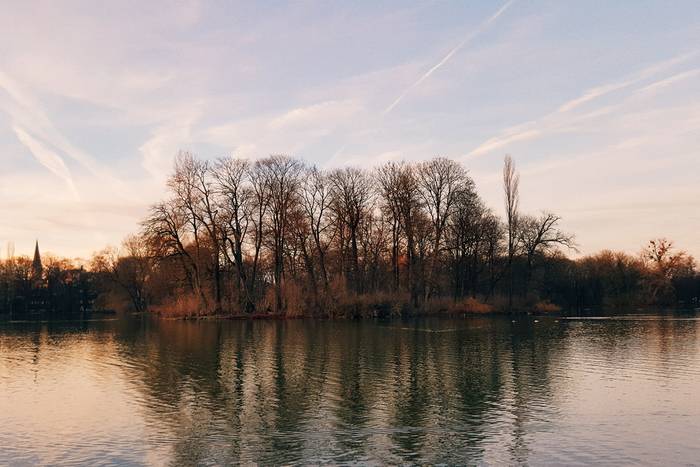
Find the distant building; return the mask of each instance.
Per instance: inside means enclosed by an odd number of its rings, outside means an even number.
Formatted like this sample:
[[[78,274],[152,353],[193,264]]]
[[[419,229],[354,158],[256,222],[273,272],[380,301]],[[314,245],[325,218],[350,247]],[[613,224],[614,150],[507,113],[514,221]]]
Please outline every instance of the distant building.
[[[9,313],[11,317],[19,317],[60,315],[89,313],[93,310],[96,293],[93,274],[81,268],[71,268],[60,262],[53,262],[44,267],[41,257],[38,240],[35,245],[34,255],[31,265],[25,262],[25,268],[17,268],[6,278],[0,291],[0,314]]]
[[[50,298],[47,289],[47,281],[44,276],[44,271],[37,239],[35,246],[34,258],[32,262],[31,275],[31,288],[27,295],[27,311],[31,313],[47,313],[51,308]]]
[[[35,246],[35,250],[32,265],[32,276],[31,276],[33,284],[38,285],[44,282],[43,275],[43,267],[41,259],[40,252],[37,239]]]

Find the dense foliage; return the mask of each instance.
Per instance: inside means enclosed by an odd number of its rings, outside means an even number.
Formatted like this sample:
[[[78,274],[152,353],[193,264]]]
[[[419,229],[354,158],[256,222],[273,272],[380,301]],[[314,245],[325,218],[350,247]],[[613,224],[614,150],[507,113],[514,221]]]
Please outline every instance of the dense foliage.
[[[95,283],[93,274],[67,260],[48,257],[45,266],[38,270],[29,257],[12,257],[0,262],[0,315],[9,315],[14,318],[20,318],[36,315],[57,314],[79,314],[92,311],[98,288]]]

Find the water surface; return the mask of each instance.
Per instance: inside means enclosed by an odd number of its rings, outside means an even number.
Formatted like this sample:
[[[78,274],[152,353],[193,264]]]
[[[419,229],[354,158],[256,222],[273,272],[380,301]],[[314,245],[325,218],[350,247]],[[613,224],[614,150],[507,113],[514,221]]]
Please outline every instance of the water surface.
[[[125,319],[82,322],[0,323],[0,465],[73,464],[178,465],[351,463],[614,464],[690,464],[700,462],[700,338],[697,317],[644,317],[598,320],[516,320],[494,318],[375,322],[343,322],[321,321],[190,322]]]

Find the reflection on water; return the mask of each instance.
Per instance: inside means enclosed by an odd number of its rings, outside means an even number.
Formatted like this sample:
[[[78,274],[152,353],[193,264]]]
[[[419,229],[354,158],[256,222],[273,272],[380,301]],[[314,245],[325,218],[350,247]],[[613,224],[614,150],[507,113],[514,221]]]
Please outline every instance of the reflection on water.
[[[244,462],[264,464],[330,463],[558,463],[690,463],[700,461],[700,402],[700,339],[697,319],[626,319],[622,320],[527,320],[485,319],[376,322],[289,321],[285,322],[184,322],[141,319],[69,323],[0,323],[0,464],[222,464]]]

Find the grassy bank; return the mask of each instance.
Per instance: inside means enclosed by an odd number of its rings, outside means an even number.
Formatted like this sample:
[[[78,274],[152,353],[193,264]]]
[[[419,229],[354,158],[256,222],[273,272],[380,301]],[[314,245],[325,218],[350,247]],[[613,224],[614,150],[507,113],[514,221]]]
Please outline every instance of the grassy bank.
[[[338,297],[328,300],[317,299],[315,304],[310,304],[299,301],[292,303],[281,313],[274,313],[271,307],[260,306],[253,313],[245,313],[237,307],[230,306],[214,311],[207,308],[200,299],[192,296],[182,296],[150,307],[148,311],[164,319],[295,319],[304,318],[327,319],[361,319],[429,316],[496,315],[511,313],[506,297],[492,297],[489,301],[483,298],[471,297],[456,300],[448,298],[430,298],[416,305],[407,294],[377,293],[351,296]],[[563,311],[561,307],[548,301],[523,300],[514,300],[512,312],[527,314],[558,314]]]

